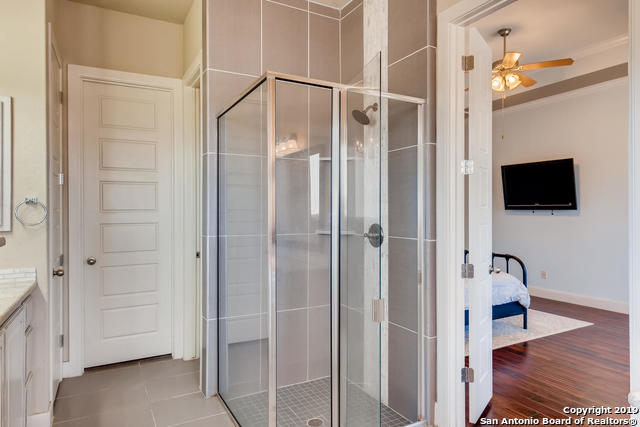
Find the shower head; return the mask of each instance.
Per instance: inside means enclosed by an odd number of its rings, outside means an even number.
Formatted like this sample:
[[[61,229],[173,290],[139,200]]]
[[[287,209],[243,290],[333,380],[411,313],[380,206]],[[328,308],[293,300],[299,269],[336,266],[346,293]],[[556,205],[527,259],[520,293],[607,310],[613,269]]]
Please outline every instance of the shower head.
[[[363,110],[354,109],[352,112],[352,115],[356,121],[363,125],[368,125],[370,122],[370,120],[366,113],[367,113],[368,110],[372,109],[374,112],[378,110],[378,105],[379,104],[375,103],[371,105],[370,105]]]

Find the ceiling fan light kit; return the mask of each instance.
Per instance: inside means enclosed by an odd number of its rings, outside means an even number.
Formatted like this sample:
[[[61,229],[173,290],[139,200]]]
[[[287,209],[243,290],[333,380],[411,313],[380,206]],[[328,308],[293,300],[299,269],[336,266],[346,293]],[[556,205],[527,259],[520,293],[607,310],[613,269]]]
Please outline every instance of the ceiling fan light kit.
[[[512,32],[511,28],[502,28],[496,33],[503,38],[503,57],[502,61],[496,61],[492,70],[491,82],[492,90],[503,93],[509,90],[513,90],[520,86],[529,87],[535,85],[537,82],[521,72],[526,71],[553,67],[570,65],[574,62],[572,58],[567,58],[520,65],[519,60],[522,54],[521,52],[507,52],[507,36]]]

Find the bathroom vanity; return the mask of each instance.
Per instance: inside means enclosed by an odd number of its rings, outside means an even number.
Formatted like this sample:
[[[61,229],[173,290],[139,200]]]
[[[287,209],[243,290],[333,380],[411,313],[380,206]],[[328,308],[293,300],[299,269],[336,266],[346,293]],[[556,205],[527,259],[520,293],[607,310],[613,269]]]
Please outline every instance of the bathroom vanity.
[[[18,269],[0,272],[0,418],[2,427],[26,427],[29,395],[33,374],[31,369],[33,365],[33,333],[32,319],[34,314],[31,294],[37,285],[35,275],[35,269]]]

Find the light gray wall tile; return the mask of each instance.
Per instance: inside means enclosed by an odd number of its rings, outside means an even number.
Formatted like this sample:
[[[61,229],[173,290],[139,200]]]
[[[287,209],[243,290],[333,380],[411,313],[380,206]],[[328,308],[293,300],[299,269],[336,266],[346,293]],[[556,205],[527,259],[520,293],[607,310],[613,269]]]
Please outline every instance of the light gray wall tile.
[[[219,237],[219,253],[220,257],[219,270],[219,308],[221,317],[238,316],[260,313],[261,305],[261,273],[262,249],[260,236],[248,236]]]
[[[344,319],[345,323],[346,334],[343,330],[342,336],[340,350],[344,354],[346,361],[346,365],[341,364],[341,375],[346,375],[348,380],[357,384],[362,384],[364,380],[364,316],[363,312],[343,307],[341,309],[341,324]]]
[[[344,18],[349,14],[355,9],[360,6],[362,9],[361,4],[362,6],[362,0],[352,0],[344,6],[341,10],[341,17]]]
[[[332,93],[329,89],[310,87],[309,92],[309,154],[314,154],[318,153],[323,157],[331,157],[332,121]]]
[[[213,61],[212,68],[236,72],[256,75],[260,74],[260,0],[209,0],[212,5],[209,12],[209,21],[211,25],[208,43],[212,48]]]
[[[409,0],[393,1],[389,1],[388,12],[388,47],[389,63],[392,63],[406,56],[427,45],[428,37],[428,0]]]
[[[217,274],[217,237],[209,236],[203,236],[201,239],[201,255],[202,281],[203,284],[202,289],[201,314],[207,319],[213,319],[217,317],[217,288],[216,284],[218,279]],[[209,286],[206,284],[212,284],[215,286]]]
[[[342,83],[349,83],[354,81],[362,72],[364,64],[363,31],[363,8],[359,7],[342,19],[341,28],[341,77]]]
[[[308,1],[306,0],[272,0],[274,1],[282,4],[301,9],[308,10]]]
[[[308,380],[326,377],[331,374],[331,333],[331,315],[329,306],[309,308],[309,352],[308,356],[309,372]]]
[[[416,334],[399,327],[389,322],[389,341],[388,382],[389,406],[397,412],[409,419],[411,421],[417,421],[417,396],[418,378],[416,374],[418,366],[418,338]]]
[[[321,14],[326,16],[338,19],[340,18],[340,10],[335,8],[329,7],[315,3],[309,1],[309,12]]]
[[[425,313],[424,320],[425,322],[423,332],[427,337],[436,337],[436,272],[436,241],[425,241],[423,255],[424,255],[425,277],[424,307]]]
[[[201,361],[201,383],[202,391],[205,396],[212,396],[218,392],[218,371],[217,360],[218,354],[217,319],[206,319],[202,318],[202,329],[201,344],[202,348]]]
[[[296,148],[288,148],[287,151],[276,151],[277,158],[290,158],[307,159],[308,155],[309,137],[308,127],[310,118],[308,114],[309,96],[309,89],[304,85],[296,84],[283,81],[276,82],[276,141],[280,144],[283,140],[288,141],[293,134],[296,144]]]
[[[430,338],[424,338],[425,342],[424,346],[425,350],[425,361],[426,365],[425,369],[426,381],[425,394],[424,392],[426,410],[425,419],[428,425],[432,425],[434,421],[434,409],[436,398],[436,356],[437,344],[436,337],[432,337]]]
[[[428,31],[428,45],[435,47],[437,42],[437,0],[428,0],[428,25],[427,23]]]
[[[308,295],[308,236],[304,234],[303,235],[285,236],[281,235],[277,236],[276,242],[277,286],[277,310],[284,310],[307,307]]]
[[[203,199],[202,226],[202,231],[203,235],[216,236],[218,231],[217,226],[218,217],[217,204],[217,178],[218,180],[217,167],[218,160],[216,154],[209,153],[204,156],[202,165],[203,171]]]
[[[220,154],[219,158],[220,178],[219,187],[219,235],[251,235],[260,234],[263,230],[261,229],[263,209],[261,202],[261,194],[263,187],[261,172],[261,162],[259,157]]]
[[[263,0],[263,71],[273,71],[303,76],[307,76],[307,40],[308,36],[307,25],[307,12]]]
[[[219,136],[220,134],[218,152],[225,153],[259,155],[266,153],[266,137],[267,133],[266,124],[263,119],[267,110],[266,101],[266,86],[263,85],[255,89],[217,121],[220,128]]]
[[[390,100],[388,104],[388,142],[389,150],[393,150],[418,144],[418,128],[418,108],[415,104],[406,102]]]
[[[428,59],[427,60],[427,107],[425,112],[427,116],[426,127],[426,134],[427,142],[436,142],[436,49],[430,46],[427,50]]]
[[[417,240],[401,239],[390,237],[388,241],[389,243],[389,291],[389,300],[388,305],[389,321],[413,331],[417,331],[418,323],[417,278]]]
[[[276,186],[276,234],[308,233],[308,165],[308,161],[293,159],[285,159],[281,158],[276,160],[275,174]]]
[[[309,29],[310,41],[309,45],[310,53],[310,62],[309,67],[310,77],[333,82],[338,82],[340,78],[340,59],[339,20],[328,18],[319,15],[309,14]]]
[[[298,383],[306,380],[307,372],[307,309],[279,312],[277,314],[277,387]]]
[[[309,306],[325,305],[330,303],[331,271],[331,240],[330,235],[309,234]],[[328,340],[325,344],[329,344]]]
[[[424,154],[424,172],[425,182],[423,187],[425,192],[424,197],[425,233],[425,237],[430,240],[435,240],[436,236],[436,144],[425,144],[423,152]]]
[[[393,65],[389,66],[388,70],[389,86],[389,92],[412,96],[427,99],[427,48]]]
[[[389,229],[387,235],[397,237],[417,238],[417,164],[419,160],[417,154],[417,146],[404,149],[388,153],[388,213]]]

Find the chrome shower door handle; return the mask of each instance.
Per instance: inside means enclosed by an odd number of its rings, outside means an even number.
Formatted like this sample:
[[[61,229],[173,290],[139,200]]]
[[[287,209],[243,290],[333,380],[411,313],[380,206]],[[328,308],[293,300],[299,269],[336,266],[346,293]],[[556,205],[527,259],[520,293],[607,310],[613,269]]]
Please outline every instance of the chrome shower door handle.
[[[384,235],[382,227],[379,224],[375,223],[369,227],[368,232],[365,232],[363,236],[368,239],[369,243],[375,248],[379,248],[382,244],[384,240]]]

